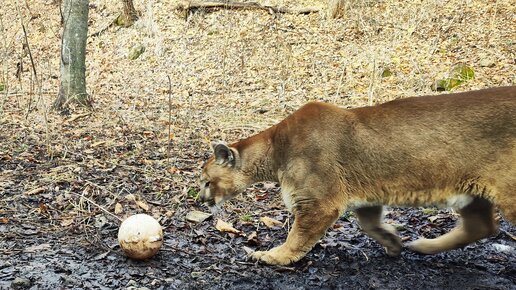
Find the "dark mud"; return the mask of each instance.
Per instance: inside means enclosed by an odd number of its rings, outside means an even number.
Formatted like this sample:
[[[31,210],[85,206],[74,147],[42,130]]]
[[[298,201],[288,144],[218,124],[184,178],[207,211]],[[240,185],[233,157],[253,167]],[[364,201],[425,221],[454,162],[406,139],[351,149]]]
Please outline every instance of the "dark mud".
[[[116,242],[118,223],[109,221],[93,232],[84,232],[69,230],[46,232],[33,225],[43,221],[33,221],[32,225],[14,222],[0,225],[1,242],[0,289],[9,289],[16,277],[30,280],[29,289],[140,289],[220,289],[515,289],[516,277],[516,243],[508,232],[514,232],[514,227],[502,222],[502,232],[496,236],[458,250],[432,256],[423,256],[405,250],[399,258],[389,258],[380,246],[363,234],[359,229],[353,217],[341,218],[334,229],[301,261],[289,267],[267,266],[248,261],[243,247],[265,249],[284,241],[287,229],[259,229],[257,240],[262,244],[256,245],[243,236],[233,237],[213,229],[213,219],[196,226],[186,221],[179,215],[165,222],[165,243],[158,255],[147,261],[138,262],[125,258]],[[427,235],[438,234],[452,226],[455,218],[444,211],[439,213],[444,217],[439,228],[428,222],[428,217],[415,209],[395,209],[386,216],[397,222],[411,221],[400,232],[403,237],[414,238],[423,232]],[[249,234],[260,226],[257,222],[244,225],[237,222],[236,227]],[[223,212],[222,216],[232,220],[232,214]]]
[[[405,250],[399,258],[388,257],[382,248],[360,230],[352,213],[344,215],[321,241],[305,258],[289,267],[267,266],[248,260],[246,251],[268,249],[285,241],[291,218],[281,203],[277,186],[269,184],[258,184],[230,203],[216,216],[199,224],[186,221],[184,216],[193,209],[208,211],[195,200],[196,173],[206,154],[191,154],[186,149],[171,171],[163,153],[159,155],[150,142],[144,151],[133,153],[135,146],[116,146],[106,150],[95,149],[85,153],[80,147],[70,151],[84,153],[64,156],[57,160],[49,160],[40,146],[29,147],[22,153],[0,155],[0,289],[20,288],[27,289],[458,289],[516,289],[516,228],[501,219],[501,231],[495,236],[457,250],[431,256],[424,256]],[[146,261],[132,261],[123,255],[116,241],[119,220],[103,211],[114,213],[118,202],[124,211],[117,214],[120,218],[139,212],[145,212],[159,218],[165,232],[164,246],[155,257]],[[404,209],[394,208],[387,211],[385,219],[397,227],[403,240],[407,242],[421,236],[432,238],[447,232],[454,226],[457,216],[449,211],[430,209]],[[232,223],[243,235],[234,235],[220,232],[213,226],[218,218]],[[258,220],[265,215],[282,222],[284,226],[268,228]],[[147,204],[148,210],[136,205],[130,194]],[[255,231],[257,237],[249,239]]]

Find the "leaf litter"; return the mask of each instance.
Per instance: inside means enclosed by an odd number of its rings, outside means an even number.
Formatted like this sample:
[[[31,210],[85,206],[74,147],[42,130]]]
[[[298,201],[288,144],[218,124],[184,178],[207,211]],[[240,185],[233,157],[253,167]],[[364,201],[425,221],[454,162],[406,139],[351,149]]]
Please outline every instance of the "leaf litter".
[[[459,250],[426,257],[404,251],[399,259],[388,258],[381,247],[362,232],[353,214],[342,217],[305,259],[288,267],[264,266],[247,259],[254,250],[267,250],[284,242],[292,219],[282,204],[277,183],[258,183],[229,203],[210,219],[194,223],[185,219],[189,212],[209,210],[196,200],[198,170],[210,154],[209,140],[237,140],[256,133],[278,121],[309,100],[322,100],[350,108],[430,92],[435,81],[447,77],[451,69],[460,63],[472,67],[476,76],[452,89],[456,91],[515,84],[511,42],[512,1],[458,1],[411,3],[399,0],[357,2],[342,19],[328,20],[323,13],[308,15],[275,15],[254,11],[195,12],[187,21],[175,12],[176,1],[135,2],[142,18],[131,28],[110,27],[99,36],[88,38],[87,85],[95,101],[93,113],[79,111],[64,117],[46,111],[57,93],[59,72],[60,12],[52,1],[32,1],[20,8],[29,33],[29,41],[41,82],[35,93],[27,55],[19,40],[23,38],[16,12],[16,1],[5,0],[0,8],[2,29],[0,91],[0,288],[9,288],[14,281],[27,281],[38,289],[77,288],[115,289],[144,286],[150,289],[303,288],[381,289],[469,288],[473,287],[510,289],[515,283],[514,226],[502,220],[500,234]],[[117,246],[116,237],[120,218],[145,211],[158,218],[166,233],[163,248],[153,259],[142,262],[129,261]],[[450,211],[391,208],[385,218],[398,228],[404,240],[436,237],[450,230],[458,218]],[[120,2],[92,0],[90,4],[90,33],[100,30],[122,10]],[[326,2],[302,0],[277,2],[288,7],[326,6]],[[139,43],[146,49],[135,61],[128,60],[129,49]],[[215,228],[214,219],[231,225],[229,233]],[[17,80],[16,69],[20,61],[24,68]],[[166,80],[168,75],[172,80],[170,91]],[[26,114],[31,98],[33,110]],[[387,69],[390,76],[380,78]]]

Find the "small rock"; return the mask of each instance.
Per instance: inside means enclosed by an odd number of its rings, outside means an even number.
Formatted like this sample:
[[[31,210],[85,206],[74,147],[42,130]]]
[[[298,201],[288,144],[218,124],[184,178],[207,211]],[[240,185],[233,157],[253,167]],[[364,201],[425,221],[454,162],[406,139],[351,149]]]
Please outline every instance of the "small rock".
[[[189,212],[188,213],[185,218],[186,218],[186,220],[191,222],[200,223],[204,221],[212,216],[212,214],[207,213],[199,211],[194,210]]]
[[[20,277],[16,277],[12,283],[11,286],[13,289],[21,289],[30,287],[32,284],[30,280],[26,278]]]

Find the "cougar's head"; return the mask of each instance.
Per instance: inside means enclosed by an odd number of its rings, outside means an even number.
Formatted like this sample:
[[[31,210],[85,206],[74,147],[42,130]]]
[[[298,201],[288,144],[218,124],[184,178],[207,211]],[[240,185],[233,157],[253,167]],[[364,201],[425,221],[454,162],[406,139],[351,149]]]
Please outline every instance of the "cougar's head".
[[[219,205],[246,189],[250,183],[250,178],[242,170],[240,155],[237,149],[230,147],[223,143],[212,143],[212,147],[214,154],[205,164],[203,167],[200,179],[200,191],[199,196],[200,200],[210,206]]]

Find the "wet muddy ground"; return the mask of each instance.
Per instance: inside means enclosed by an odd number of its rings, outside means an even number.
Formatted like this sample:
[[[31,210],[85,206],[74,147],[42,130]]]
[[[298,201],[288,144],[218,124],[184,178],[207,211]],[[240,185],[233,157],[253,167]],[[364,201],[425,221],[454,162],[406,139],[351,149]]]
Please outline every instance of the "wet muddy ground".
[[[116,245],[116,226],[110,225],[100,231],[105,243],[114,247],[106,251],[102,246],[86,243],[84,235],[65,232],[40,235],[37,230],[21,225],[1,226],[2,236],[2,260],[0,264],[0,288],[7,289],[25,279],[27,284],[17,288],[44,289],[246,289],[475,289],[514,289],[516,281],[515,243],[503,232],[495,237],[460,250],[433,256],[423,256],[405,251],[400,258],[388,258],[382,249],[359,231],[355,224],[341,219],[338,224],[346,225],[346,229],[332,231],[307,257],[290,267],[265,266],[246,260],[242,247],[247,241],[243,238],[231,238],[212,230],[202,230],[208,226],[193,226],[185,224],[181,227],[170,225],[166,231],[166,241],[162,251],[150,261],[136,262],[124,257]],[[283,240],[285,236],[284,230],[264,231],[264,239],[267,235],[271,240],[258,248],[266,248]],[[511,252],[500,251],[500,245],[511,246]],[[403,211],[404,214],[423,218],[413,211]]]
[[[258,184],[215,216],[199,224],[184,220],[186,213],[193,209],[208,210],[189,197],[176,199],[165,196],[161,199],[148,199],[147,203],[152,207],[150,213],[166,212],[158,216],[165,230],[165,242],[160,252],[152,259],[145,261],[132,261],[122,254],[116,239],[119,222],[98,207],[85,205],[79,210],[77,204],[88,202],[70,194],[88,184],[80,178],[74,183],[65,184],[31,195],[24,194],[19,185],[40,167],[32,167],[27,163],[10,163],[9,179],[3,178],[2,207],[0,214],[0,289],[16,288],[21,289],[516,289],[516,243],[514,239],[515,227],[503,221],[499,235],[458,250],[431,256],[424,256],[405,250],[399,258],[388,257],[380,246],[361,232],[352,213],[344,215],[314,249],[302,260],[289,267],[267,266],[245,259],[248,249],[267,249],[282,242],[286,237],[290,218],[278,199],[278,188],[269,184]],[[419,236],[432,237],[438,236],[453,227],[457,217],[452,212],[433,209],[404,209],[392,208],[386,212],[386,220],[395,225],[406,242]],[[213,226],[218,218],[231,222],[242,234],[221,233]],[[267,228],[258,219],[262,216],[268,216],[282,222],[283,226]],[[108,197],[97,197],[96,204],[110,210],[113,201]],[[127,202],[127,214],[143,211]],[[134,183],[142,182],[143,175],[136,173],[132,176]],[[74,216],[65,213],[75,207]],[[101,184],[109,184],[107,177]],[[71,222],[63,216],[73,217]],[[114,168],[113,173],[122,173]]]

